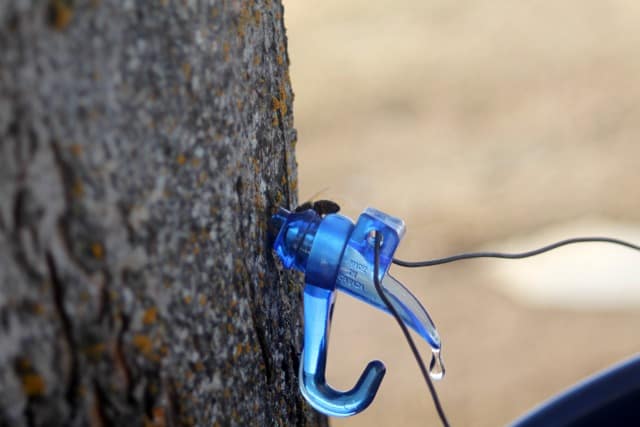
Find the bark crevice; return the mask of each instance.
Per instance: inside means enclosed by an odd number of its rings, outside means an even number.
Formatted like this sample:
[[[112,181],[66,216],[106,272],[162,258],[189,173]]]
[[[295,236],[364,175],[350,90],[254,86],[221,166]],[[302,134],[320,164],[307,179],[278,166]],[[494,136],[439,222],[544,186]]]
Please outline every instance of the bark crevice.
[[[67,312],[65,308],[65,299],[64,295],[65,283],[60,277],[52,254],[49,252],[46,253],[46,261],[49,272],[49,279],[51,284],[53,297],[54,306],[62,328],[62,336],[65,344],[67,356],[70,362],[68,369],[69,375],[65,380],[66,388],[64,395],[70,411],[70,418],[73,420],[77,406],[76,403],[76,398],[79,381],[78,366],[78,350],[74,336],[73,325],[72,320]]]

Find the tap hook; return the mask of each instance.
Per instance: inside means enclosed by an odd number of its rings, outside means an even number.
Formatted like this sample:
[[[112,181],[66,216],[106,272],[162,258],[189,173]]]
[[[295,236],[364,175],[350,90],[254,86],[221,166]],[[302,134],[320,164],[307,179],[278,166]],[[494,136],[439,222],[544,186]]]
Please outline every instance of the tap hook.
[[[355,386],[347,391],[339,391],[327,384],[325,375],[328,343],[335,297],[335,291],[329,290],[306,283],[304,291],[304,311],[305,315],[304,336],[304,344],[299,373],[299,384],[301,392],[308,402],[317,410],[327,415],[342,417],[353,415],[367,408],[373,400],[385,374],[386,369],[383,363],[376,360],[369,363],[364,370]]]

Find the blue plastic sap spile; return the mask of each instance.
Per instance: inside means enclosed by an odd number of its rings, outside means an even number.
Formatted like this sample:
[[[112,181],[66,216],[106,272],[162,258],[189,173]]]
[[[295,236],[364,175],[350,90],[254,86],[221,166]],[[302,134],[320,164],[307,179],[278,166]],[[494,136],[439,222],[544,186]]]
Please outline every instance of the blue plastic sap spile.
[[[439,354],[441,345],[438,333],[428,313],[414,295],[387,272],[396,249],[405,232],[404,221],[369,207],[360,216],[355,226],[348,217],[333,213],[322,217],[313,210],[293,213],[281,208],[272,218],[272,228],[277,231],[274,247],[285,268],[293,268],[305,273],[304,302],[304,345],[299,375],[300,391],[314,408],[327,415],[344,417],[360,413],[372,402],[385,373],[385,365],[379,361],[373,361],[368,364],[356,385],[349,391],[337,391],[326,383],[325,372],[328,340],[336,288],[389,314],[388,309],[377,293],[373,279],[374,261],[374,234],[377,230],[382,236],[379,258],[379,278],[383,291],[404,322],[428,342],[435,354]]]

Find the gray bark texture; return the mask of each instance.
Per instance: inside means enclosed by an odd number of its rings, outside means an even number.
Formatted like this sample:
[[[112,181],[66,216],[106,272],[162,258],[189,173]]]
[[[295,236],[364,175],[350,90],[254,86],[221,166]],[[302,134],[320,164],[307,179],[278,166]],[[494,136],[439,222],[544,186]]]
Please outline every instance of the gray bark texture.
[[[266,221],[278,205],[295,205],[296,192],[292,101],[282,4],[277,0],[128,0],[2,0],[0,8],[0,424],[16,426],[57,425],[126,426],[327,425],[304,403],[296,384],[302,333],[300,278],[279,268],[269,246]]]

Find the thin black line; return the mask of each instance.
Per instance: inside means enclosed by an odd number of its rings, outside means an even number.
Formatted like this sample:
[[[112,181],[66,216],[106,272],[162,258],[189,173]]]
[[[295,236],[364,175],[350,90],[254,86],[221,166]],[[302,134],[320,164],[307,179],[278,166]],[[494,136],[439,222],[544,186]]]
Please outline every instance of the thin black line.
[[[540,248],[525,252],[517,253],[485,252],[479,252],[463,253],[447,257],[421,261],[405,261],[394,258],[393,263],[400,266],[413,268],[418,267],[424,267],[444,264],[461,260],[479,258],[520,259],[538,255],[543,253],[569,244],[593,242],[610,243],[623,246],[640,251],[640,246],[616,238],[604,237],[579,237],[562,240]]]
[[[382,290],[379,278],[379,263],[380,259],[381,233],[376,230],[375,235],[374,260],[374,269],[373,276],[375,288],[379,296],[396,320],[400,327],[408,343],[430,391],[435,407],[442,422],[443,426],[448,427],[450,426],[443,409],[434,386],[418,350],[406,326],[393,306]]]

